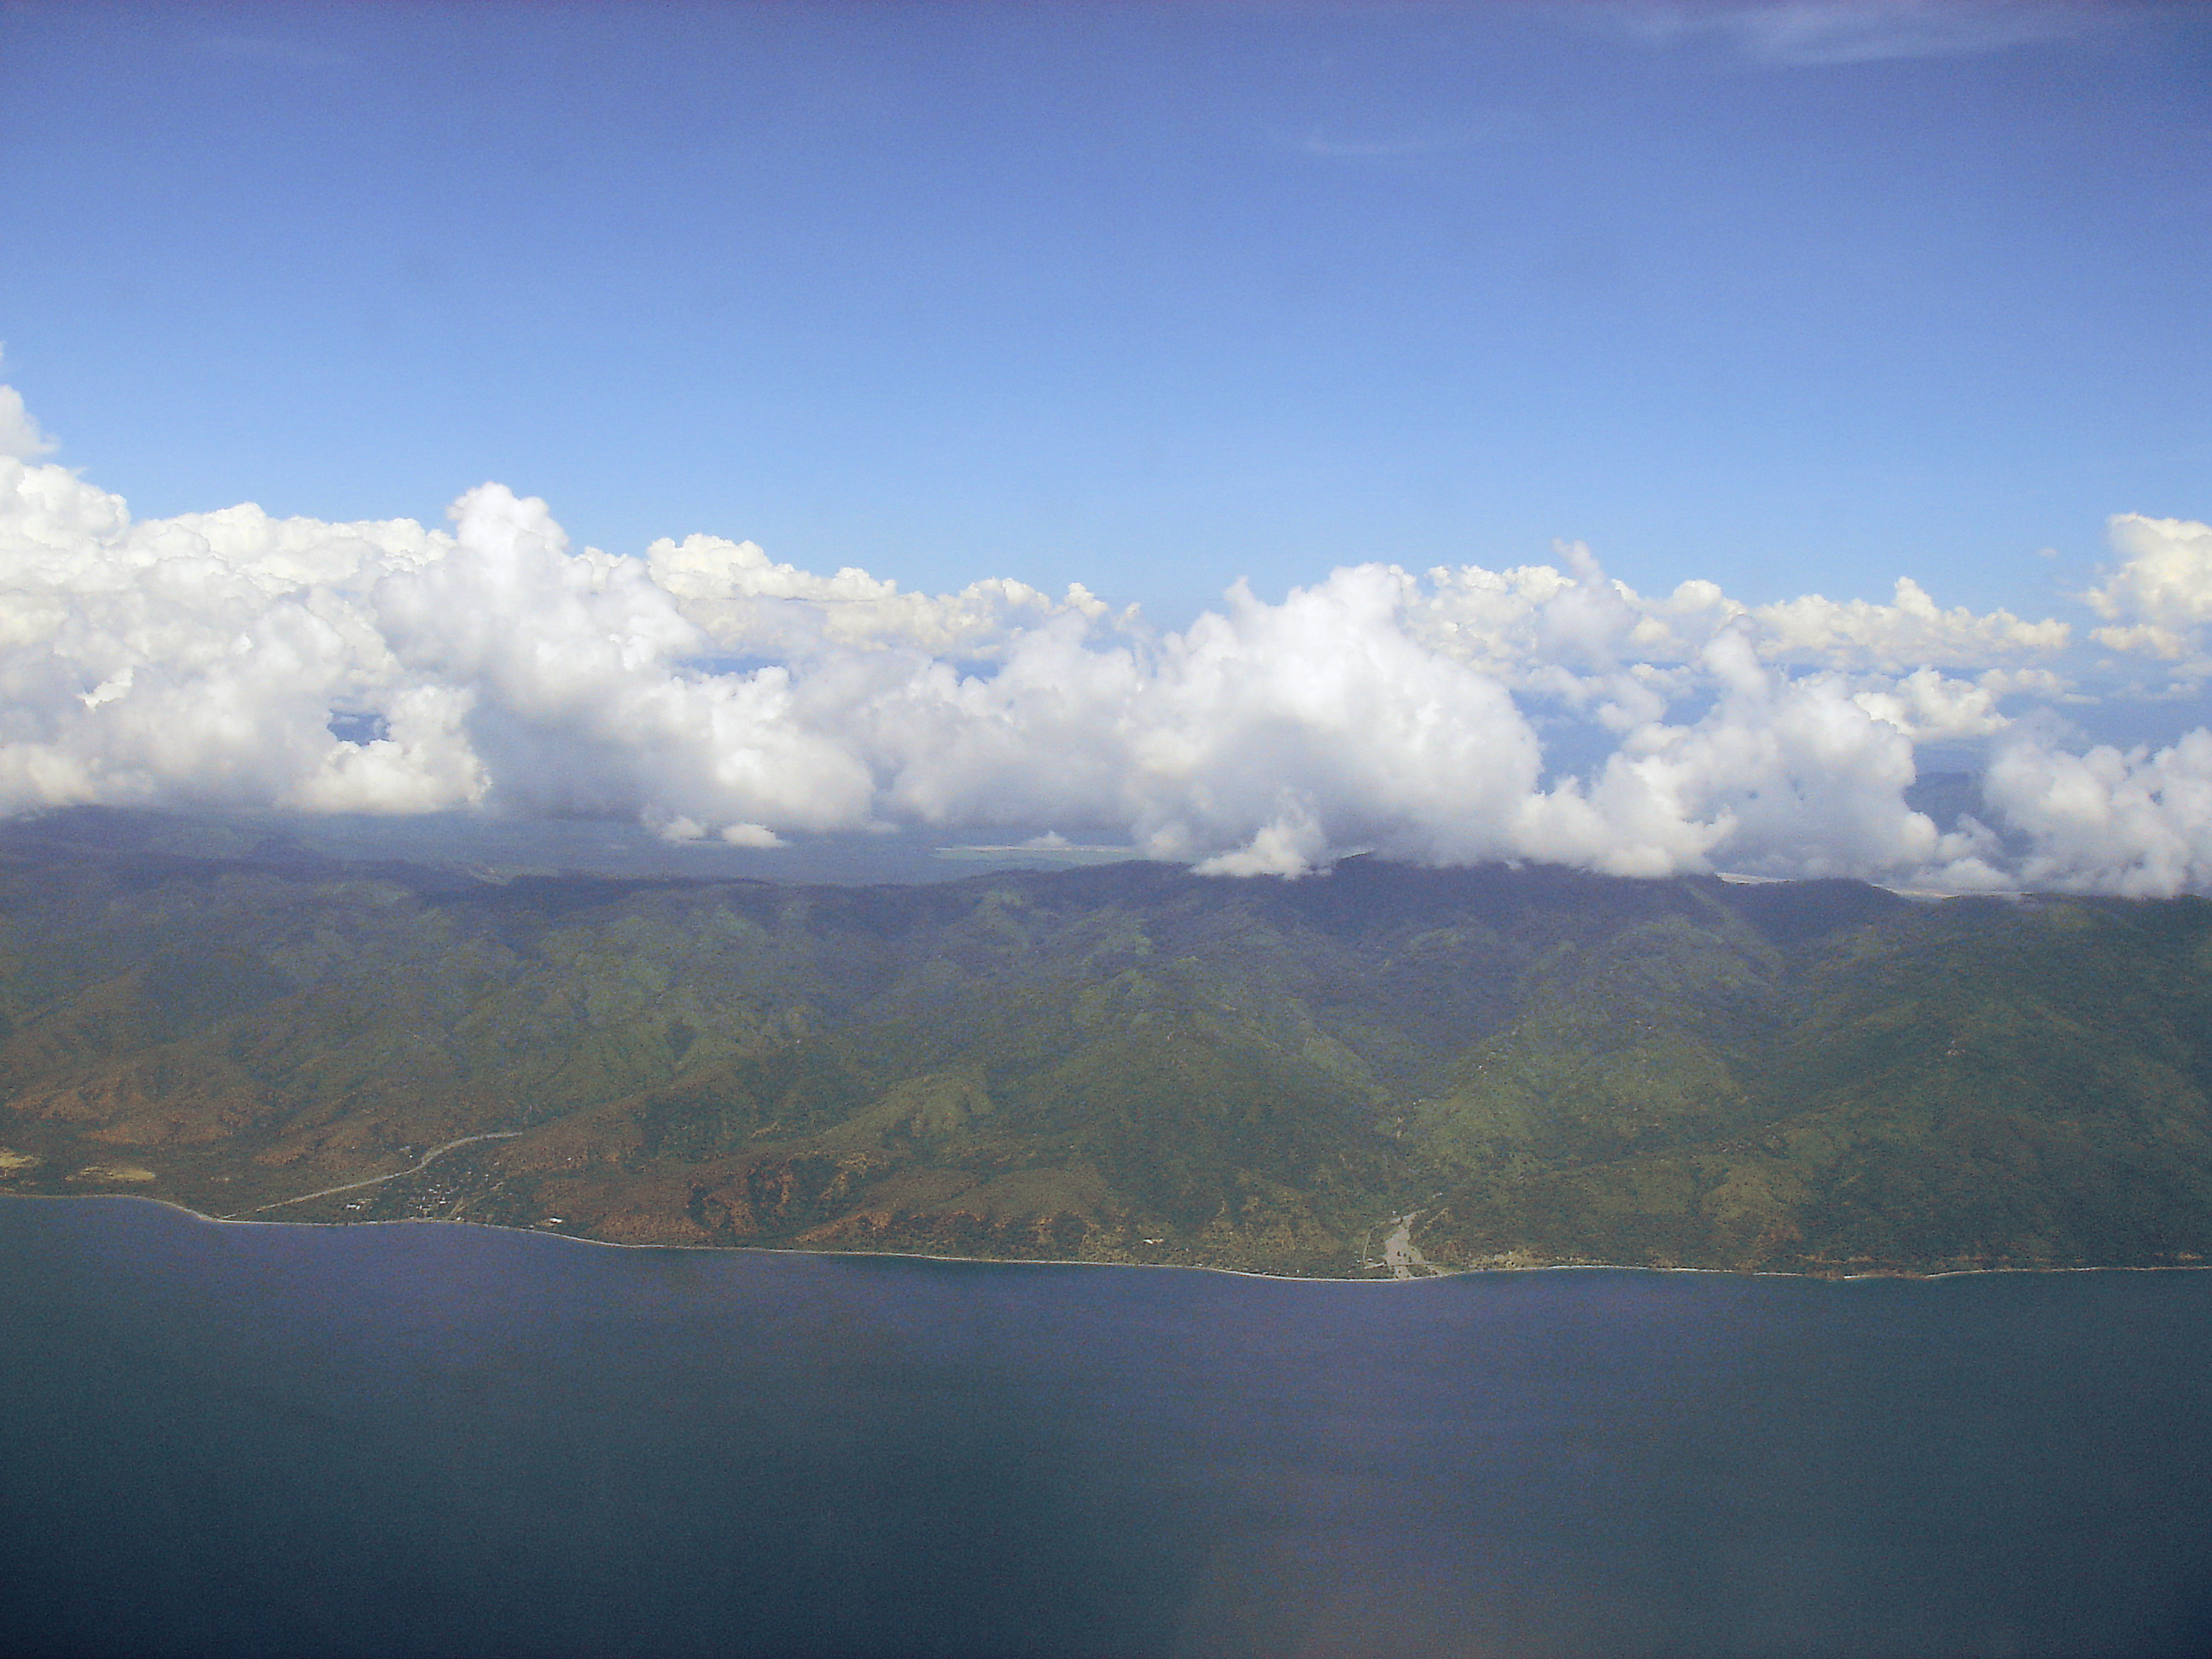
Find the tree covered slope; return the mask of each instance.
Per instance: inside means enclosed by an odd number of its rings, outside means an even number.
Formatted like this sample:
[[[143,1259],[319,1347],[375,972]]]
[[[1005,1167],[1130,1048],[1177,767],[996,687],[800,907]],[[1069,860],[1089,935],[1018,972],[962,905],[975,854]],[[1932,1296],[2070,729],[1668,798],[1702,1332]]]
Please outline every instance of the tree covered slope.
[[[882,888],[560,878],[485,880],[450,871],[267,856],[198,860],[15,836],[0,857],[0,1181],[18,1192],[141,1191],[215,1213],[329,1220],[431,1215],[557,1229],[611,1240],[1202,1263],[1307,1274],[1368,1273],[1395,1218],[1438,1266],[1599,1261],[1822,1272],[2189,1262],[2212,1251],[2212,904],[2046,898],[1912,902],[1858,884],[1616,880],[1547,868],[1425,870],[1357,859],[1307,881],[1211,879],[1143,863]]]

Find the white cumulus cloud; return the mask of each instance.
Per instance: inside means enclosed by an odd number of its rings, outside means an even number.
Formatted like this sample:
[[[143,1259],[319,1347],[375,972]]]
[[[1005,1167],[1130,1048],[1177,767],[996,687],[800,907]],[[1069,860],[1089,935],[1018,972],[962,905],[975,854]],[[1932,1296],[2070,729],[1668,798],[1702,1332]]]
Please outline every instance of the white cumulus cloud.
[[[0,384],[0,458],[21,460],[34,459],[53,451],[58,446],[29,414],[19,392],[12,386]],[[0,361],[4,361],[4,348],[0,346]]]
[[[824,575],[775,562],[754,544],[696,535],[623,557],[572,545],[546,503],[486,483],[454,503],[449,526],[272,519],[254,506],[136,521],[122,500],[40,459],[37,428],[7,393],[0,428],[33,435],[0,459],[0,811],[85,803],[275,806],[302,811],[623,815],[674,841],[769,848],[808,832],[905,824],[1027,835],[1078,828],[1212,873],[1300,875],[1358,848],[1428,861],[1545,859],[1629,875],[1724,869],[1782,875],[1848,874],[1984,888],[2016,879],[2115,891],[2167,891],[2212,883],[2212,734],[2154,750],[2069,749],[2043,707],[2081,691],[2069,623],[1945,606],[1907,577],[1882,601],[1805,597],[1749,605],[1700,580],[1647,596],[1608,576],[1588,548],[1563,543],[1551,562],[1513,568],[1344,566],[1270,605],[1239,584],[1186,629],[1163,633],[1076,586],[1057,598],[1011,580],[916,594],[856,567]],[[2086,599],[2102,647],[2188,667],[2212,623],[2212,529],[2123,515],[2112,530],[2122,562]],[[1996,830],[1971,817],[1940,823],[1911,805],[1917,744],[1994,745],[1984,792]]]
[[[2107,648],[2172,663],[2179,675],[2197,679],[2212,672],[2212,659],[2207,657],[2204,629],[2212,621],[2212,526],[2197,522],[2124,514],[2112,520],[2108,538],[2122,559],[2103,585],[2084,592],[2082,599],[2111,624],[2094,630],[2093,639]]]
[[[2085,888],[2135,896],[2166,895],[2212,885],[2212,732],[2200,726],[2169,747],[2125,750],[2103,744],[2077,755],[2040,744],[2022,743],[1999,751],[1989,770],[1984,788],[1992,804],[2034,842],[2022,876],[2031,884]]]

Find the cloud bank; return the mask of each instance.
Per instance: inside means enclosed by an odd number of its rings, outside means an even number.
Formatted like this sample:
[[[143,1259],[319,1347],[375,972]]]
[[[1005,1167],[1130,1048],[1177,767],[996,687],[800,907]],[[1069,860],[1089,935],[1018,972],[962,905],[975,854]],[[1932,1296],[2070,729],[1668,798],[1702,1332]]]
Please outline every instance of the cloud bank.
[[[410,813],[459,810],[633,817],[672,838],[763,846],[811,832],[906,824],[957,833],[1114,832],[1139,851],[1219,873],[1303,873],[1354,848],[1425,860],[1545,860],[1634,876],[1720,869],[1771,875],[1846,874],[1968,890],[2025,883],[2138,894],[2212,884],[2212,732],[2156,750],[2068,747],[2048,705],[2085,692],[2083,652],[2101,647],[2169,696],[2197,695],[2212,665],[2212,528],[2178,520],[2115,519],[2116,566],[2082,600],[2087,626],[1942,605],[1909,579],[1888,599],[1743,605],[1706,581],[1646,596],[1609,577],[1582,546],[1510,570],[1346,566],[1271,605],[1241,585],[1183,631],[1161,632],[1076,586],[1057,597],[1010,580],[922,595],[852,568],[822,575],[775,562],[753,544],[697,535],[624,557],[572,546],[546,504],[486,483],[453,505],[450,526],[270,519],[253,505],[137,522],[121,499],[41,459],[52,447],[13,392],[0,389],[0,812],[89,803]],[[1911,805],[1916,744],[1983,745],[1984,811],[1939,823]]]

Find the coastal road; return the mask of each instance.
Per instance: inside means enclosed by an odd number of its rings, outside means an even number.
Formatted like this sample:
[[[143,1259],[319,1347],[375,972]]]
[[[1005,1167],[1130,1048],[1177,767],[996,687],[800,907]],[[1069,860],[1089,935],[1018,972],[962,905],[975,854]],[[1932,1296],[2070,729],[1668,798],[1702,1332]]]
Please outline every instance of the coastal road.
[[[256,1214],[276,1208],[371,1187],[421,1170],[447,1152],[471,1143],[520,1135],[525,1130],[489,1132],[459,1138],[428,1150],[414,1165],[404,1170],[265,1204],[244,1213]]]

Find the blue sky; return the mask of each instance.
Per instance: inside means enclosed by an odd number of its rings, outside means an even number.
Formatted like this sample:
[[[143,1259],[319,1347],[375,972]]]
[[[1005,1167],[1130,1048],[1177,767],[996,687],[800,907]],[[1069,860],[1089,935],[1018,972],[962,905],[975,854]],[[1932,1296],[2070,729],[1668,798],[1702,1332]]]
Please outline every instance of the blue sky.
[[[1613,574],[1649,592],[1704,576],[1753,604],[1803,592],[1879,598],[1911,573],[1942,602],[2044,615],[2101,559],[2106,515],[2203,516],[2211,471],[2212,13],[2190,7],[1223,4],[283,7],[0,4],[0,323],[10,380],[64,446],[54,457],[155,515],[253,500],[276,514],[424,519],[485,478],[547,498],[574,536],[621,554],[695,531],[749,538],[810,569],[850,563],[930,590],[1003,574],[1056,590],[1073,580],[1177,625],[1240,574],[1270,598],[1357,559],[1504,566],[1547,558],[1553,537],[1588,539]]]
[[[90,805],[629,825],[668,844],[769,855],[839,835],[1094,842],[1221,874],[1306,875],[1359,849],[1442,863],[1529,858],[1626,874],[1855,875],[1948,890],[2212,891],[2212,8],[2106,0],[1586,0],[1582,3],[110,5],[0,1],[0,813]]]

